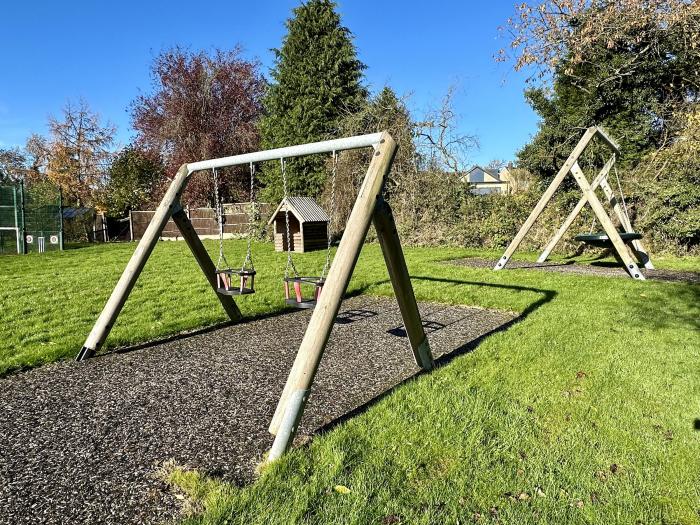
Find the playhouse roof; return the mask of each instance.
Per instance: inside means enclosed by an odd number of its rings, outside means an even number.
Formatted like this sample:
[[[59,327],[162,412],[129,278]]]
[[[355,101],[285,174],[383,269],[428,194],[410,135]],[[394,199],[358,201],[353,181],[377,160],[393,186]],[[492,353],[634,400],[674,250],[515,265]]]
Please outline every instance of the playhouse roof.
[[[311,197],[288,197],[282,200],[268,222],[270,225],[280,212],[285,212],[287,203],[290,212],[301,222],[329,222],[330,218],[324,209]]]

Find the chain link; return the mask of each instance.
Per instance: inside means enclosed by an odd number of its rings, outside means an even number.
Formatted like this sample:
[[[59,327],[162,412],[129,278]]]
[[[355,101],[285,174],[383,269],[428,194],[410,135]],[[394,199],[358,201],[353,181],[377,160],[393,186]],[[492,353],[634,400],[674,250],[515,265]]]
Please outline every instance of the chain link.
[[[332,229],[335,215],[336,185],[336,180],[338,161],[338,155],[336,151],[333,151],[332,180],[331,178],[331,212],[327,232],[327,243],[326,261],[321,273],[321,279],[325,279],[326,274],[330,266],[331,251],[332,243]]]
[[[219,180],[217,168],[212,168],[214,187],[215,204],[217,219],[219,230],[219,256],[215,268],[217,271],[231,268],[224,255],[223,238],[224,229],[223,226],[223,205],[222,205],[219,193]],[[226,266],[221,266],[222,261]]]
[[[631,224],[625,199],[624,194],[622,190],[621,184],[616,165],[614,165],[614,171],[620,196],[623,206],[624,213],[628,224]],[[625,230],[627,225],[622,225]]]
[[[289,270],[291,269],[295,277],[299,276],[292,257],[291,242],[290,232],[289,215],[288,189],[287,185],[286,162],[284,158],[280,158],[283,182],[283,186],[285,209],[286,238],[287,246],[287,263],[285,269],[285,279],[289,278]]]
[[[252,257],[252,239],[254,228],[254,222],[257,217],[257,208],[254,190],[255,165],[251,161],[250,166],[250,204],[248,218],[249,221],[247,235],[247,250],[245,258],[241,268],[241,272],[248,271],[254,271],[254,265]]]

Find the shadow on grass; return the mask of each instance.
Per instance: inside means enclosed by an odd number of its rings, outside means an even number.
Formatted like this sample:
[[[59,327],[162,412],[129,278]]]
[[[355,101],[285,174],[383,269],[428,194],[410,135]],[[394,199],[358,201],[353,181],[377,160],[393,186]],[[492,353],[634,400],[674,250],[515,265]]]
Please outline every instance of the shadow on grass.
[[[498,284],[425,276],[411,276],[412,281],[419,280],[464,285],[502,289],[513,291],[527,291],[541,294],[541,298],[533,302],[518,316],[475,338],[447,352],[435,360],[435,368],[445,366],[457,358],[473,351],[488,337],[507,330],[524,319],[539,308],[554,299],[557,294],[555,291],[523,286]],[[414,374],[397,383],[377,396],[337,418],[316,429],[312,434],[317,435],[325,434],[337,426],[363,413],[392,393],[398,388],[419,377],[430,372],[418,369]],[[375,284],[381,284],[389,281],[383,281]],[[448,322],[444,326],[452,324]]]
[[[626,299],[631,308],[636,311],[635,315],[626,317],[629,322],[646,329],[677,328],[692,328],[700,331],[700,284],[678,284],[664,289],[659,289],[659,293],[666,292],[665,296],[654,299],[640,288],[639,293],[629,294]],[[694,344],[689,340],[687,344]]]

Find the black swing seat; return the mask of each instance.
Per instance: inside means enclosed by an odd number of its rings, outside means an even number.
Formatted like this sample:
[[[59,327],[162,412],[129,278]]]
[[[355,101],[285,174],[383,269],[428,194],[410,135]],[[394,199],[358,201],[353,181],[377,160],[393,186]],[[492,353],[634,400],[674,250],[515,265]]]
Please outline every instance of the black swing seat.
[[[294,277],[284,277],[285,304],[301,309],[311,309],[315,307],[326,280],[322,277],[312,276],[294,276]],[[312,290],[307,291],[303,288],[309,288],[313,286]],[[313,295],[307,295],[310,291]],[[290,282],[292,286],[290,291]]]
[[[579,234],[573,238],[577,241],[582,242],[588,245],[600,248],[607,248],[612,247],[612,241],[610,241],[609,236],[604,232],[595,232],[597,233],[585,234]],[[643,234],[636,232],[619,232],[621,238],[624,243],[628,244],[635,240],[639,240],[643,238]]]
[[[228,295],[232,296],[239,295],[246,295],[255,293],[254,283],[256,271],[251,269],[225,269],[216,271],[217,287],[217,292],[222,295]]]

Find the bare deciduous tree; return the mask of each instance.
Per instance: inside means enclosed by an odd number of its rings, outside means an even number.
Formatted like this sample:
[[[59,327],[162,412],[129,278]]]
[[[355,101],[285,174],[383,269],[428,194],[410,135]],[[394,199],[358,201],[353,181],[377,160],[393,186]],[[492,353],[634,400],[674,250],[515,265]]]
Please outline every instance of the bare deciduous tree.
[[[24,178],[26,161],[27,160],[25,155],[20,148],[15,147],[13,148],[0,148],[0,182],[8,181],[15,182]]]
[[[658,55],[659,60],[668,60],[674,57],[663,56],[662,39],[671,36],[686,48],[686,52],[700,60],[700,2],[685,0],[548,0],[534,3],[523,2],[516,5],[516,16],[509,19],[502,31],[506,33],[510,41],[508,48],[500,50],[497,59],[502,61],[513,60],[516,71],[534,66],[532,79],[546,77],[557,69],[572,75],[575,67],[584,64],[594,67],[609,67],[608,71],[595,75],[603,82],[611,82],[617,77],[632,75],[644,55]],[[611,68],[608,62],[602,63],[596,59],[601,53],[616,48],[634,49],[636,54],[627,61],[617,62]]]
[[[416,134],[416,145],[422,161],[424,169],[438,170],[456,173],[461,173],[467,169],[470,152],[479,146],[477,136],[460,132],[458,128],[459,120],[458,116],[454,109],[453,104],[456,88],[452,85],[443,98],[439,107],[428,111],[423,120],[415,124]]]
[[[40,151],[44,144],[38,139],[35,144],[36,150],[35,161],[40,162],[43,155],[47,157],[47,177],[60,186],[67,201],[78,206],[92,204],[95,196],[104,188],[107,178],[107,172],[112,154],[111,148],[116,128],[110,123],[102,124],[99,115],[93,112],[82,98],[76,105],[69,101],[63,109],[61,118],[49,117],[50,138],[48,142],[48,150],[45,154]]]

